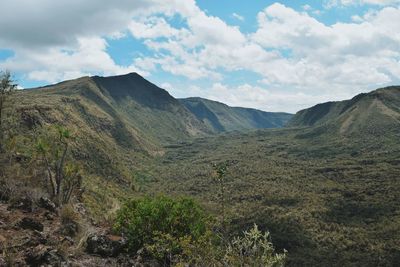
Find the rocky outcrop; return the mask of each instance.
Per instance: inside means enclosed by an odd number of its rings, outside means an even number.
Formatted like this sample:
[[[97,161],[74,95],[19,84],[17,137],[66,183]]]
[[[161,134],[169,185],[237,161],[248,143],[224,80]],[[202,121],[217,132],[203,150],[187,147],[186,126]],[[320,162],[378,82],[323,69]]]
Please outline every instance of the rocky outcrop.
[[[43,245],[39,245],[33,248],[28,248],[25,252],[25,259],[26,263],[30,266],[42,266],[46,264],[46,265],[51,266],[67,266],[67,264],[65,260],[61,254],[55,249],[51,247]]]
[[[88,237],[87,242],[86,251],[91,254],[95,254],[104,257],[113,257],[117,256],[124,251],[126,245],[126,241],[123,237],[111,235],[96,234],[92,234]]]
[[[56,207],[55,203],[54,203],[49,199],[46,197],[41,197],[38,202],[39,207],[41,207],[47,210],[52,212],[56,212]]]
[[[23,217],[17,224],[17,226],[23,229],[37,230],[38,231],[42,232],[44,228],[43,224],[40,222],[36,220],[29,217]]]
[[[30,198],[26,197],[21,197],[23,198],[16,199],[8,208],[8,210],[17,209],[27,212],[32,212],[33,210],[33,202]]]

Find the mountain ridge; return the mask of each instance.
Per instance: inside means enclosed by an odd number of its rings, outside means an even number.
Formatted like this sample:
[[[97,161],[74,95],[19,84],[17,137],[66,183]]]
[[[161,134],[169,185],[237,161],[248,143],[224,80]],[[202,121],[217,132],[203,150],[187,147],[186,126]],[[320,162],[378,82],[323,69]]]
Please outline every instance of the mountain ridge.
[[[242,131],[253,129],[280,128],[284,126],[291,117],[292,114],[281,112],[268,112],[252,108],[236,107],[229,106],[223,103],[199,97],[190,97],[188,98],[182,98],[178,100],[185,105],[197,118],[207,124],[212,126],[215,132],[233,131],[235,130]]]
[[[361,93],[348,100],[321,103],[307,109],[297,112],[289,122],[287,127],[314,127],[319,128],[323,126],[333,132],[346,135],[360,133],[371,134],[375,135],[380,133],[385,130],[394,131],[399,128],[400,122],[400,86],[389,86],[372,91],[368,93]]]

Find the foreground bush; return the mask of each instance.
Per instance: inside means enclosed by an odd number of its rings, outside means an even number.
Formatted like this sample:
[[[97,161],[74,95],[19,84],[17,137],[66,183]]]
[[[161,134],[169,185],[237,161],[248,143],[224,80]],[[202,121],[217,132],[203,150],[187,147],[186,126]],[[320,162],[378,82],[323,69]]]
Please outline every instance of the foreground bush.
[[[195,240],[204,235],[207,229],[207,224],[208,218],[202,208],[191,199],[187,198],[180,198],[176,200],[163,196],[152,198],[147,197],[142,199],[134,199],[129,201],[121,208],[117,214],[115,229],[120,232],[125,234],[128,239],[129,248],[132,250],[138,250],[146,245],[154,243],[154,238],[166,235],[176,239],[189,237]]]
[[[115,225],[115,229],[127,237],[130,251],[135,252],[143,248],[148,257],[156,260],[163,266],[249,266],[278,267],[284,265],[286,253],[280,254],[275,253],[273,246],[269,239],[269,233],[264,233],[259,230],[256,225],[250,231],[245,231],[243,236],[235,238],[225,244],[223,239],[212,232],[209,222],[210,218],[194,200],[187,198],[174,199],[161,196],[154,198],[146,198],[130,200],[118,211]]]
[[[252,229],[244,232],[244,236],[235,238],[228,244],[223,261],[228,266],[258,266],[275,267],[284,266],[286,255],[286,251],[282,254],[276,254],[273,245],[270,241],[269,234],[268,232],[263,233],[258,228],[256,224]]]

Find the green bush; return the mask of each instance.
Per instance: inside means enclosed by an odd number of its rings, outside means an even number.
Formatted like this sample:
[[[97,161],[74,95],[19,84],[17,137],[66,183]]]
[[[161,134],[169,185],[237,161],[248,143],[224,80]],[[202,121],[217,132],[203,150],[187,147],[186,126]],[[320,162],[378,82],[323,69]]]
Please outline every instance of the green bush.
[[[228,245],[225,252],[224,260],[224,266],[254,266],[277,267],[285,266],[286,252],[285,250],[283,254],[276,254],[273,245],[270,241],[269,232],[262,233],[255,224],[252,229],[244,232],[244,236],[234,238]]]
[[[163,196],[159,196],[154,198],[147,197],[139,199],[134,199],[129,201],[118,211],[115,226],[115,230],[126,235],[128,242],[129,250],[136,251],[145,246],[154,244],[155,238],[161,235],[167,235],[173,239],[177,239],[189,237],[193,240],[197,240],[207,232],[207,222],[209,218],[204,211],[194,200],[187,198],[182,198],[174,199]],[[179,247],[173,250],[178,251]]]
[[[275,253],[274,247],[270,241],[268,232],[262,233],[255,224],[254,229],[244,232],[244,237],[237,237],[226,243],[217,235],[211,231],[210,218],[196,202],[189,198],[182,198],[174,199],[163,196],[152,198],[143,198],[130,200],[118,211],[115,226],[116,230],[127,237],[130,251],[135,252],[143,248],[147,257],[156,260],[163,266],[264,266],[273,267],[284,266],[286,253],[280,254]]]

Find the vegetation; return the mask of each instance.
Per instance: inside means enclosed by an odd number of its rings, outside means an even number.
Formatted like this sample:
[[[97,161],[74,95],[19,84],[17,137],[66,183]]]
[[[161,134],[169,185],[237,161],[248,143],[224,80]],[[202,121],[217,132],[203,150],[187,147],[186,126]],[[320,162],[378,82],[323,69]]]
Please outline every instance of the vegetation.
[[[6,142],[7,134],[9,134],[10,129],[10,125],[7,126],[8,120],[6,120],[6,112],[10,110],[6,109],[9,108],[11,93],[12,95],[17,86],[13,81],[11,78],[11,76],[10,72],[6,71],[7,72],[0,72],[0,153],[5,151],[4,150],[4,145]]]
[[[257,225],[255,224],[253,228],[247,231],[244,231],[244,237],[236,237],[231,241],[226,250],[224,257],[224,262],[226,266],[255,266],[274,267],[285,266],[286,251],[282,254],[275,254],[275,251],[269,237],[269,232],[263,233],[259,230]]]
[[[163,196],[153,198],[147,197],[128,201],[118,212],[115,226],[115,230],[127,236],[130,250],[134,252],[144,248],[147,254],[164,266],[258,266],[263,267],[284,265],[286,254],[276,254],[269,237],[269,232],[261,233],[256,225],[249,231],[245,231],[243,237],[235,237],[229,242],[220,239],[218,235],[214,234],[210,222],[210,218],[200,206],[193,199],[187,198],[174,199]]]
[[[190,198],[182,198],[175,200],[165,196],[160,196],[153,198],[148,197],[140,199],[135,199],[128,201],[118,212],[115,227],[117,231],[127,235],[130,249],[137,251],[145,245],[154,244],[153,237],[167,235],[172,238],[178,238],[189,237],[193,240],[196,240],[206,233],[208,217],[200,206]]]
[[[229,216],[228,232],[233,236],[248,228],[255,222],[262,229],[268,229],[271,233],[273,243],[280,253],[285,249],[289,251],[287,262],[288,266],[326,266],[334,262],[346,266],[353,262],[365,266],[384,265],[389,266],[398,262],[400,255],[400,244],[393,233],[400,232],[399,218],[400,196],[400,170],[399,166],[400,146],[396,138],[389,133],[381,136],[372,138],[366,134],[358,138],[337,135],[328,131],[317,136],[307,137],[312,129],[286,129],[282,130],[266,130],[245,134],[235,134],[223,135],[213,138],[202,138],[192,142],[176,145],[150,167],[153,173],[160,176],[157,181],[148,182],[147,192],[156,193],[160,191],[170,194],[192,195],[206,204],[215,215],[221,215],[220,199],[214,197],[219,191],[210,178],[214,170],[210,167],[213,162],[229,161],[237,163],[229,167],[229,178],[224,185],[229,196],[226,207],[226,212]]]
[[[220,223],[222,230],[222,236],[225,240],[226,238],[227,231],[226,226],[226,208],[225,210],[226,202],[226,187],[227,179],[226,175],[228,166],[228,162],[224,162],[220,163],[213,163],[212,166],[215,173],[214,176],[214,181],[215,181],[218,188],[218,192],[217,195],[220,206],[220,215],[221,219]]]
[[[69,140],[71,137],[70,131],[60,126],[55,127],[56,133],[53,133],[51,127],[40,136],[36,146],[37,151],[41,157],[45,169],[45,173],[47,176],[47,183],[50,194],[53,199],[59,205],[68,203],[72,195],[72,193],[80,187],[82,183],[82,176],[79,167],[72,162],[68,162],[68,158]]]

